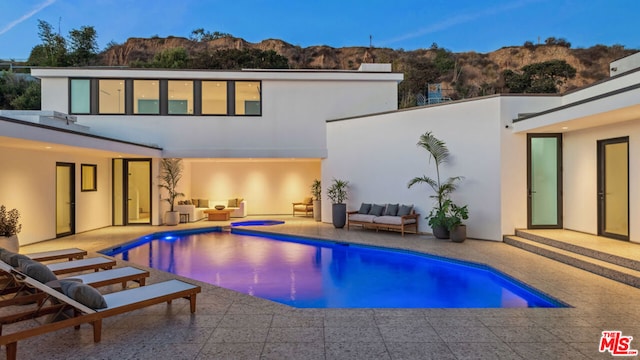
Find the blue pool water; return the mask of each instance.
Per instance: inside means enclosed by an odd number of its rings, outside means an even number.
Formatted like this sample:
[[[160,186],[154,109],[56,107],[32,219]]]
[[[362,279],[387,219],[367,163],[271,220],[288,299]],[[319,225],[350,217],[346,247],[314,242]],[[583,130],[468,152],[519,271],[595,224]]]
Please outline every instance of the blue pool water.
[[[279,236],[275,237],[235,228],[232,233],[193,231],[176,235],[157,234],[103,253],[114,257],[296,307],[305,308],[499,308],[522,307],[564,307],[565,305],[517,281],[486,266],[411,252],[399,251],[357,245]]]

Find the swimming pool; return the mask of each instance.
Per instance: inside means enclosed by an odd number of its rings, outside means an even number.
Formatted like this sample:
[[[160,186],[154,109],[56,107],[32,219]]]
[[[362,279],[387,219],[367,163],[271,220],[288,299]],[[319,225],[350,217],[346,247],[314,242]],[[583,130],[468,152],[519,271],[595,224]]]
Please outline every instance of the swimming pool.
[[[233,229],[231,233],[208,229],[170,234],[162,233],[142,238],[130,244],[103,252],[114,257],[292,306],[302,308],[499,308],[522,307],[562,307],[566,305],[487,266],[412,252],[391,250],[367,246],[263,234],[248,230]]]

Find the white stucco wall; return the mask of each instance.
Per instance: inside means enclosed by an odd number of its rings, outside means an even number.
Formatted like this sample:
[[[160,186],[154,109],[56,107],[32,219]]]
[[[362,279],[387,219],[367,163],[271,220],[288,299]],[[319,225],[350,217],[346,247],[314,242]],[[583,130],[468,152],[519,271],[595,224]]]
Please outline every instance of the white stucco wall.
[[[170,71],[150,71],[138,70],[116,71],[53,69],[35,69],[31,72],[42,79],[43,97],[42,108],[69,113],[68,90],[68,77],[73,76],[134,78],[140,77],[199,79],[262,80],[262,116],[204,116],[78,115],[78,123],[90,127],[91,133],[134,142],[161,146],[165,157],[200,158],[281,158],[285,157],[308,158],[321,158],[326,156],[325,120],[388,111],[397,110],[397,83],[402,78],[402,74],[366,72],[291,71],[287,72],[251,71],[244,72]]]
[[[110,159],[89,156],[76,153],[62,152],[54,150],[44,151],[3,147],[0,144],[0,168],[4,169],[0,174],[0,195],[1,203],[9,209],[19,209],[22,226],[22,232],[18,234],[20,245],[56,238],[56,162],[75,163],[76,201],[76,232],[82,232],[111,225],[111,164]],[[94,192],[80,192],[80,164],[97,164],[97,180],[98,190]]]
[[[593,234],[597,234],[598,227],[597,200],[597,141],[625,136],[629,136],[629,178],[630,190],[629,194],[630,216],[630,240],[634,242],[640,242],[640,223],[636,220],[640,211],[640,189],[636,186],[640,181],[640,165],[637,160],[637,155],[640,151],[640,146],[638,142],[640,138],[640,119],[619,124],[566,133],[563,138],[563,167],[564,181],[563,185],[564,201],[564,228]]]
[[[447,105],[432,106],[387,114],[332,122],[328,123],[327,143],[330,152],[328,158],[323,161],[322,175],[324,199],[332,177],[350,181],[348,209],[357,210],[362,202],[414,204],[421,216],[419,232],[431,232],[424,218],[433,206],[432,191],[427,184],[419,184],[408,190],[407,184],[413,177],[425,175],[435,178],[435,167],[428,160],[428,153],[416,145],[421,134],[429,131],[446,143],[451,154],[451,162],[441,167],[441,177],[464,176],[452,198],[459,205],[468,204],[470,212],[468,223],[468,237],[501,241],[500,214],[500,138],[499,97],[494,97]],[[323,201],[323,221],[331,222],[331,203]]]

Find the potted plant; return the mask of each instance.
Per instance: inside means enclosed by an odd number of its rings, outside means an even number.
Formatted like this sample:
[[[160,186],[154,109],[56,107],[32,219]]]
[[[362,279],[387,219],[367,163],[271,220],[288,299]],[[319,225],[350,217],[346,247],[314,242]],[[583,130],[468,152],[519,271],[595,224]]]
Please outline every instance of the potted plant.
[[[165,158],[161,160],[161,172],[159,178],[159,187],[167,191],[167,197],[162,199],[163,200],[168,202],[170,206],[170,210],[165,215],[165,225],[177,225],[180,221],[180,213],[174,210],[175,199],[180,196],[184,196],[184,194],[177,191],[177,186],[182,176],[183,168],[182,163],[182,159],[176,158]]]
[[[19,222],[20,215],[18,210],[14,209],[7,211],[6,207],[3,204],[0,208],[0,247],[13,252],[19,252],[19,243],[17,235],[21,230],[22,225]]]
[[[311,192],[314,198],[313,203],[313,212],[315,221],[321,221],[321,181],[315,178],[311,186]]]
[[[408,184],[408,189],[418,183],[426,183],[431,187],[435,194],[430,196],[435,202],[435,206],[426,218],[433,231],[433,235],[437,238],[444,239],[449,238],[449,229],[448,225],[451,207],[453,205],[450,199],[450,194],[457,188],[456,183],[462,179],[460,176],[450,177],[444,181],[441,180],[440,171],[440,165],[445,164],[448,160],[450,155],[448,149],[443,141],[438,139],[429,131],[421,135],[417,145],[425,149],[429,154],[429,160],[433,159],[435,164],[436,176],[435,180],[425,175],[411,179]]]
[[[462,223],[462,220],[468,220],[468,212],[467,205],[461,206],[451,203],[448,216],[447,227],[450,233],[450,237],[451,241],[456,242],[463,242],[466,238],[466,225]]]
[[[332,184],[327,190],[327,197],[331,200],[332,204],[332,221],[335,228],[343,228],[346,223],[346,204],[343,202],[348,199],[347,191],[348,181],[340,180],[334,178]]]

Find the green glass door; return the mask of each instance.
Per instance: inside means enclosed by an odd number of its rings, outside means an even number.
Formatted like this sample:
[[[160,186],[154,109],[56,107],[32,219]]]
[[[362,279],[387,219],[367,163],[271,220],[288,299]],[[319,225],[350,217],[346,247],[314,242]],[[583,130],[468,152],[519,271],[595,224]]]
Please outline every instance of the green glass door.
[[[624,240],[629,240],[629,160],[628,137],[617,138],[598,141],[598,234],[602,236]]]
[[[528,228],[562,228],[562,134],[528,134],[527,156],[528,160]]]

